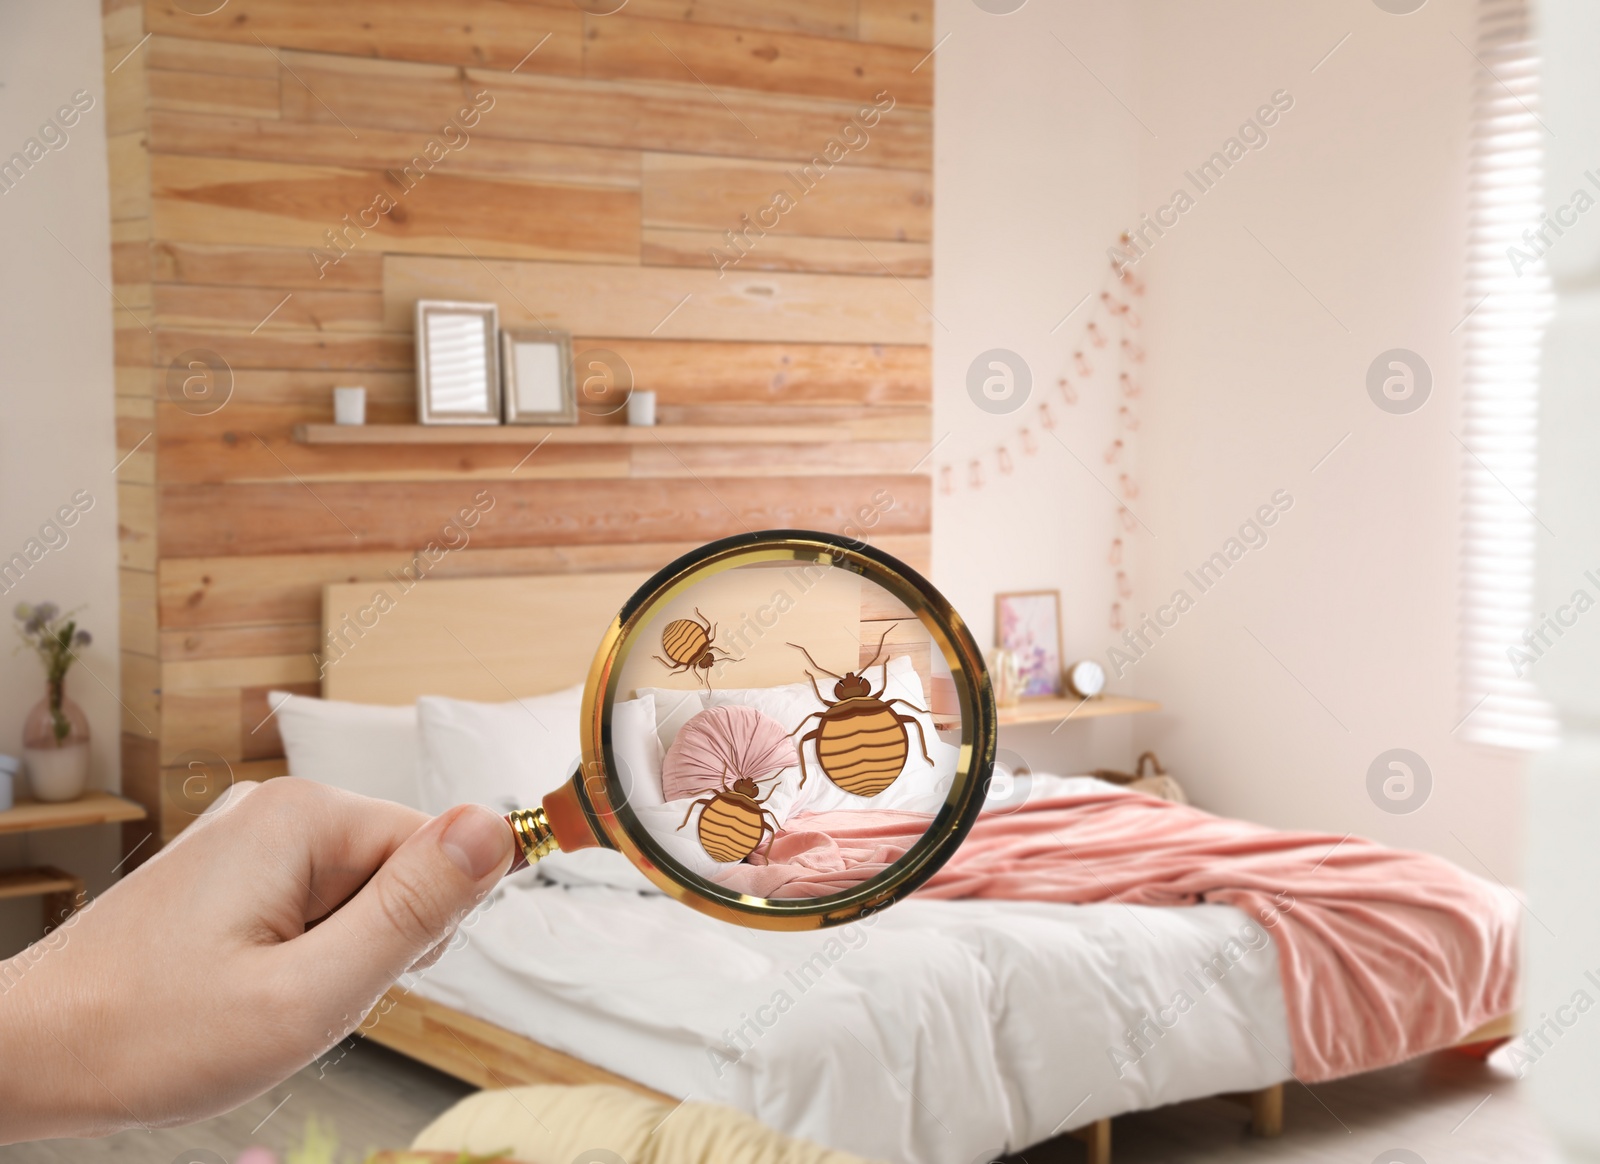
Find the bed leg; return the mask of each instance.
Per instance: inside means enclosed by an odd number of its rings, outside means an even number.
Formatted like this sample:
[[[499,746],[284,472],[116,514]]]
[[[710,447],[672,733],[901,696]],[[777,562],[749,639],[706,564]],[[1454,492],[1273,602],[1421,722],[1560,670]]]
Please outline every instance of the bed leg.
[[[1251,1120],[1251,1131],[1256,1135],[1264,1137],[1276,1137],[1283,1133],[1283,1084],[1277,1084],[1255,1091],[1224,1094],[1219,1097],[1249,1108]]]
[[[1248,1094],[1251,1117],[1251,1129],[1254,1134],[1264,1137],[1276,1137],[1283,1133],[1283,1109],[1284,1091],[1281,1083]]]
[[[1480,1061],[1486,1060],[1497,1050],[1511,1041],[1510,1037],[1500,1037],[1475,1043],[1460,1044],[1447,1049],[1451,1052]]]
[[[1111,1118],[1104,1118],[1072,1131],[1067,1134],[1083,1143],[1086,1148],[1086,1164],[1111,1164]]]
[[[1516,1035],[1517,1015],[1512,1013],[1486,1023],[1468,1034],[1464,1039],[1448,1050],[1480,1060],[1485,1060],[1496,1050],[1510,1041]]]

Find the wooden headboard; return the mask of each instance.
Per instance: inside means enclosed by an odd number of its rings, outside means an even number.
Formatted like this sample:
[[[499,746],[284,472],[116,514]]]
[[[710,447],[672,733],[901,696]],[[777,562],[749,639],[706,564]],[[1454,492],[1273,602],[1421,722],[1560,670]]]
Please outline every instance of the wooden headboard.
[[[329,585],[324,588],[322,690],[323,698],[378,704],[407,704],[426,694],[496,703],[556,691],[584,681],[604,631],[623,603],[649,576],[633,572],[429,579],[403,592],[395,581]],[[794,637],[808,644],[824,665],[839,672],[866,664],[886,628],[892,645],[911,655],[926,693],[931,689],[928,644],[908,611],[871,588],[814,587],[783,620],[781,633],[750,640],[726,639],[743,656],[730,686],[758,686],[794,681],[794,658],[786,642]],[[776,571],[770,580],[747,573],[741,579],[752,595],[765,595],[782,584]],[[694,688],[701,682],[695,675],[650,675],[651,686]],[[734,590],[724,608],[724,625],[751,606]]]
[[[403,593],[394,582],[331,585],[324,588],[322,697],[378,704],[407,704],[427,693],[495,703],[541,694],[583,682],[605,629],[626,599],[647,579],[647,574],[599,573],[425,580]]]

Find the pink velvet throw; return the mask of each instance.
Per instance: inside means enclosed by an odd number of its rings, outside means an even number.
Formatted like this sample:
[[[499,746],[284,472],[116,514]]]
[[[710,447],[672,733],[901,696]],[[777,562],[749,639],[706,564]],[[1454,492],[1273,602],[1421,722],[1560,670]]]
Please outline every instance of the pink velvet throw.
[[[1353,836],[1281,831],[1136,794],[1110,793],[1040,800],[1007,815],[984,815],[955,857],[918,892],[929,897],[1119,903],[1175,907],[1211,902],[1232,905],[1256,921],[1276,942],[1297,1078],[1314,1082],[1378,1068],[1456,1043],[1480,1025],[1511,1012],[1517,1000],[1517,902],[1511,894],[1436,856],[1391,848]],[[717,878],[732,887],[767,896],[818,896],[848,888],[881,871],[909,848],[929,824],[926,814],[869,811],[795,815],[772,844],[767,865],[741,865]]]

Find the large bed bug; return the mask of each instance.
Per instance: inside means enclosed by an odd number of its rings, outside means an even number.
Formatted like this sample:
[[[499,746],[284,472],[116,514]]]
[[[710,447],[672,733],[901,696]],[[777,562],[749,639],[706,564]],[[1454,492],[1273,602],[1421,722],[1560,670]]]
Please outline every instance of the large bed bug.
[[[830,780],[847,792],[865,797],[875,796],[896,781],[909,755],[908,723],[917,726],[923,757],[932,766],[922,722],[893,708],[898,703],[923,714],[929,713],[902,698],[881,699],[887,680],[887,662],[884,666],[884,687],[874,694],[865,673],[878,662],[889,632],[886,628],[873,659],[865,667],[840,676],[819,666],[805,648],[793,643],[817,670],[836,678],[833,701],[822,696],[814,675],[806,671],[819,700],[826,705],[823,711],[809,713],[793,731],[799,732],[810,718],[818,717],[818,726],[799,740],[802,788],[806,778],[804,744],[815,739],[819,764]]]
[[[695,613],[701,621],[686,618],[673,620],[664,629],[662,635],[662,648],[667,657],[652,656],[675,674],[697,670],[701,681],[710,689],[708,670],[719,661],[718,653],[730,658],[727,652],[713,644],[717,629],[696,607]]]
[[[773,813],[761,807],[772,794],[757,799],[759,789],[755,780],[743,776],[722,789],[691,804],[678,831],[686,827],[696,807],[704,807],[698,825],[698,838],[706,853],[721,864],[743,861],[757,849],[769,831],[776,837],[777,823]]]

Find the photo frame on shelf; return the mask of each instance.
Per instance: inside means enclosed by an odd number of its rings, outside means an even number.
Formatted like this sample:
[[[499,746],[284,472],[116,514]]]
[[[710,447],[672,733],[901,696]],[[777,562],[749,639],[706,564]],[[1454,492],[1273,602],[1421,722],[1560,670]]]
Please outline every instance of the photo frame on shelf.
[[[579,421],[570,332],[529,328],[510,328],[500,333],[503,407],[503,419],[506,424],[573,425]]]
[[[418,421],[425,425],[498,425],[502,422],[501,385],[498,355],[498,308],[494,303],[418,300],[415,309],[416,366],[418,381]]]
[[[1059,590],[1038,590],[996,594],[995,625],[996,646],[1014,655],[1018,676],[1018,694],[1020,698],[1059,698],[1063,693],[1063,661]]]

